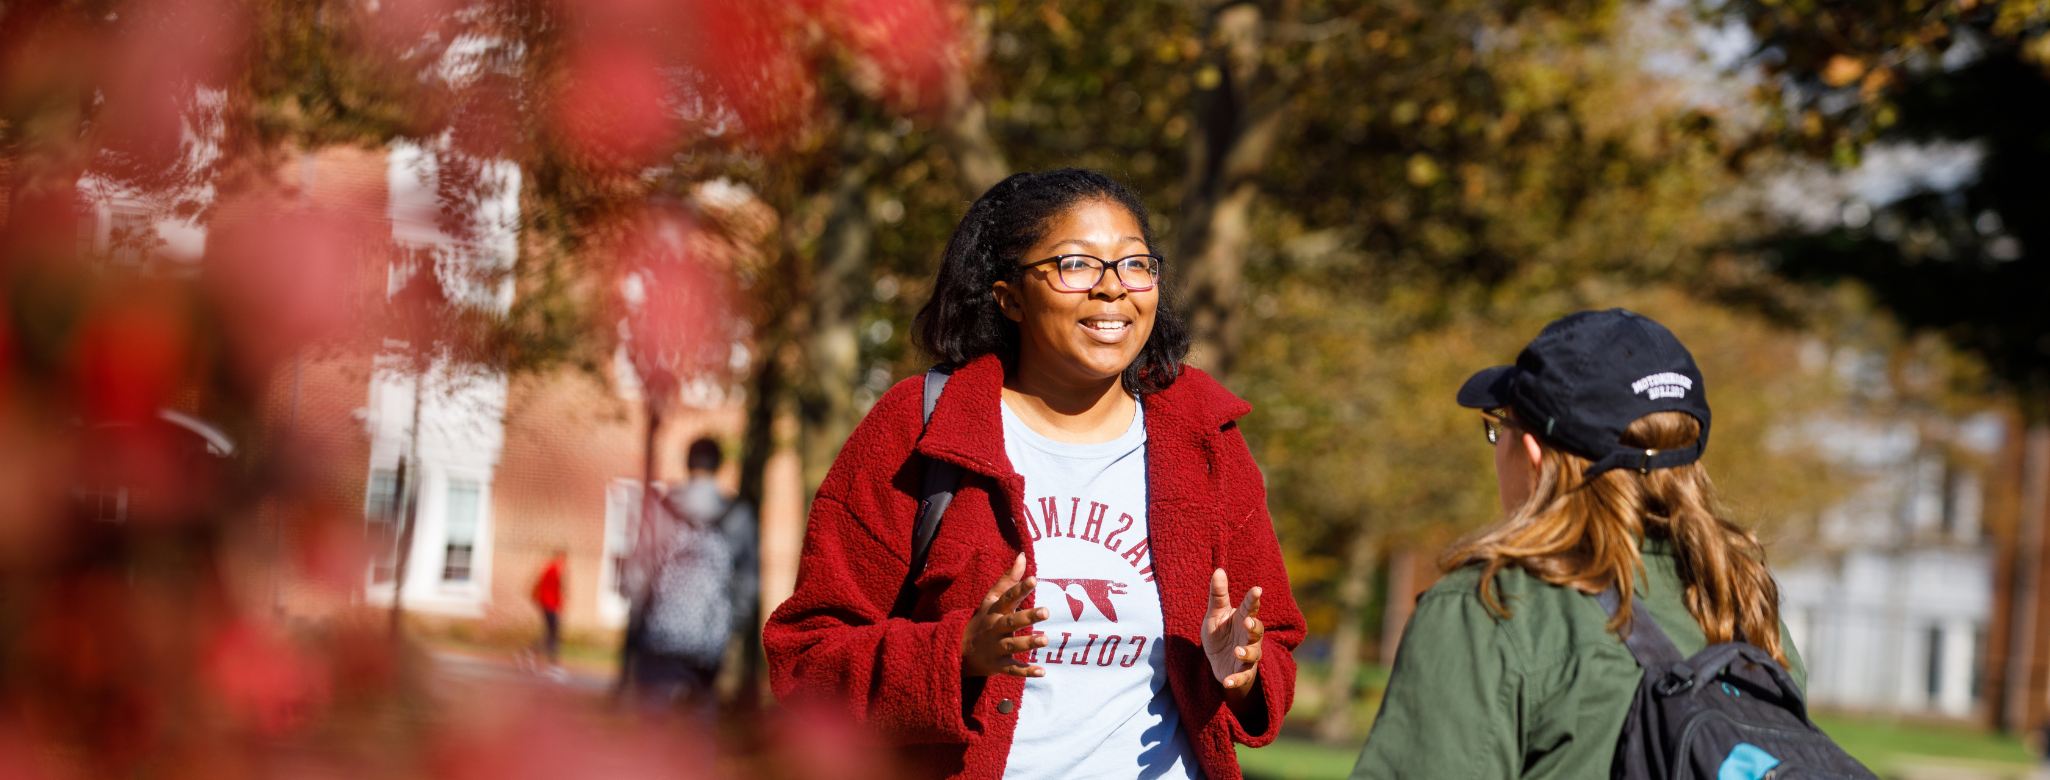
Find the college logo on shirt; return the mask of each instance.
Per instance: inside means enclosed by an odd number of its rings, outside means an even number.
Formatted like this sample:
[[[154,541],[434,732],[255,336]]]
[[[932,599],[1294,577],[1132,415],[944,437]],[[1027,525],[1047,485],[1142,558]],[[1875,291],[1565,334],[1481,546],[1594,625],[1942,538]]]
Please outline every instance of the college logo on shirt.
[[[1083,602],[1069,593],[1068,588],[1072,585],[1079,585],[1089,600],[1105,618],[1114,623],[1118,621],[1114,604],[1110,600],[1109,595],[1126,595],[1126,584],[1105,579],[1048,578],[1039,581],[1060,587],[1070,606],[1072,620],[1081,621],[1083,610]]]
[[[1036,542],[1042,539],[1074,539],[1095,544],[1115,553],[1140,574],[1142,582],[1153,582],[1154,576],[1150,562],[1148,538],[1143,536],[1129,543],[1125,537],[1137,521],[1130,513],[1120,513],[1118,527],[1105,531],[1106,520],[1110,506],[1090,500],[1086,520],[1080,520],[1078,533],[1078,520],[1081,516],[1081,498],[1071,498],[1068,516],[1063,522],[1056,496],[1037,499],[1041,514],[1034,518],[1030,501],[1024,506],[1025,523],[1030,533],[1030,540]],[[1107,596],[1101,600],[1091,591],[1091,601],[1100,605],[1108,604]],[[1076,620],[1080,617],[1080,603],[1070,598],[1076,611]],[[1106,610],[1106,618],[1112,615]]]
[[[1146,660],[1148,647],[1158,645],[1157,625],[1127,625],[1151,623],[1147,616],[1127,614],[1121,624],[1116,599],[1132,595],[1133,578],[1115,576],[1122,568],[1139,575],[1138,583],[1154,581],[1146,532],[1132,514],[1113,512],[1111,505],[1083,498],[1043,497],[1027,503],[1023,518],[1038,552],[1041,585],[1057,587],[1069,609],[1053,611],[1068,618],[1040,624],[1051,641],[1048,647],[1018,654],[1020,661],[1063,667],[1133,668]]]

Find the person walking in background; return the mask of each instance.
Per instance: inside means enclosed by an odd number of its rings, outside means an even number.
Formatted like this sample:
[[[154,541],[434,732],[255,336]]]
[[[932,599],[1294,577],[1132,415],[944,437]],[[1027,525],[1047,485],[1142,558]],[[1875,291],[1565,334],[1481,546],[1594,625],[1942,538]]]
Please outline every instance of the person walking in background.
[[[723,460],[717,442],[701,438],[690,445],[686,454],[688,481],[668,493],[660,503],[671,521],[672,531],[664,557],[654,575],[650,598],[636,626],[629,627],[638,639],[631,669],[636,698],[651,712],[677,708],[708,717],[717,703],[714,687],[739,612],[751,612],[755,591],[743,580],[755,577],[756,566],[753,561],[755,516],[751,505],[722,495],[715,478]]]
[[[1444,560],[1448,573],[1419,599],[1402,639],[1379,713],[1352,776],[1356,778],[1609,778],[1643,671],[1621,636],[1662,632],[1685,658],[1712,644],[1749,641],[1786,669],[1797,687],[1805,687],[1805,669],[1778,616],[1778,592],[1756,535],[1728,521],[1700,459],[1711,420],[1703,380],[1689,351],[1662,325],[1617,308],[1577,313],[1548,325],[1512,365],[1485,369],[1458,390],[1458,404],[1481,410],[1484,433],[1492,445],[1503,518],[1456,545]],[[1634,623],[1632,603],[1642,603],[1655,626]]]
[[[531,598],[542,612],[544,632],[541,644],[543,654],[549,663],[549,672],[559,676],[561,672],[560,659],[561,634],[560,617],[563,601],[563,573],[567,558],[567,551],[557,547],[551,552],[550,559],[537,579],[531,591]]]
[[[1294,693],[1293,650],[1304,634],[1265,502],[1264,483],[1235,421],[1251,409],[1202,371],[1181,365],[1191,339],[1170,298],[1144,204],[1134,193],[1102,174],[1071,169],[1009,177],[982,195],[963,217],[948,246],[932,294],[916,320],[916,342],[952,371],[925,424],[923,381],[910,378],[886,393],[845,444],[812,502],[795,593],[770,616],[764,635],[775,693],[785,703],[834,707],[898,748],[906,777],[1146,779],[1240,776],[1233,742],[1258,746],[1274,740]],[[958,466],[962,477],[919,568],[913,539],[928,458]]]

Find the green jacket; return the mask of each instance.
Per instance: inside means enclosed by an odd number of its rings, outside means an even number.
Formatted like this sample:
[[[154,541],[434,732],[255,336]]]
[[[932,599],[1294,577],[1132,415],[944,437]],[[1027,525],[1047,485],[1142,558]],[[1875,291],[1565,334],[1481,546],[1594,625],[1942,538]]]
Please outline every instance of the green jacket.
[[[1512,617],[1499,619],[1488,611],[1478,596],[1479,566],[1471,566],[1449,573],[1421,597],[1405,631],[1379,713],[1351,777],[1416,779],[1607,778],[1625,717],[1643,673],[1620,639],[1606,629],[1607,615],[1592,596],[1544,582],[1513,566],[1497,574],[1498,593]],[[1654,539],[1643,546],[1646,575],[1635,592],[1683,655],[1690,656],[1706,647],[1706,637],[1685,607],[1670,544]],[[1805,669],[1782,625],[1782,638],[1796,683],[1805,690]]]

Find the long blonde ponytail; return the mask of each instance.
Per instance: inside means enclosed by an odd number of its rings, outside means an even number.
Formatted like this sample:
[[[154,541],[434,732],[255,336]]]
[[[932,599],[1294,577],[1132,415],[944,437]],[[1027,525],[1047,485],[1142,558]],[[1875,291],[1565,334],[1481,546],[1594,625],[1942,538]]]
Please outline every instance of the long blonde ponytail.
[[[1469,536],[1441,559],[1446,569],[1481,564],[1480,597],[1490,610],[1506,618],[1510,613],[1493,588],[1495,575],[1505,567],[1515,565],[1547,583],[1592,594],[1616,584],[1623,602],[1608,626],[1622,636],[1629,632],[1635,581],[1643,567],[1638,541],[1647,534],[1670,537],[1675,547],[1684,602],[1711,644],[1742,639],[1771,653],[1785,667],[1787,661],[1779,630],[1778,589],[1764,561],[1764,550],[1755,534],[1728,521],[1701,462],[1643,473],[1630,469],[1612,469],[1587,480],[1582,475],[1591,462],[1556,447],[1541,447],[1540,471],[1530,499],[1500,522]],[[1700,435],[1700,423],[1687,413],[1670,411],[1650,414],[1631,423],[1620,442],[1629,447],[1663,451],[1690,448]]]

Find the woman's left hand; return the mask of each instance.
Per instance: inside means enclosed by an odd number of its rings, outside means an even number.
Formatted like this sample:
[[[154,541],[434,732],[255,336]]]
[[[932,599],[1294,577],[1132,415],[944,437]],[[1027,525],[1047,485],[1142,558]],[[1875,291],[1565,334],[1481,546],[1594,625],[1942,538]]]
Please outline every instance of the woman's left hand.
[[[1257,681],[1264,625],[1256,616],[1260,605],[1261,588],[1256,586],[1247,592],[1242,602],[1234,609],[1229,600],[1229,588],[1227,573],[1221,567],[1213,572],[1209,610],[1204,621],[1203,643],[1213,674],[1228,693],[1236,698],[1248,695]]]

